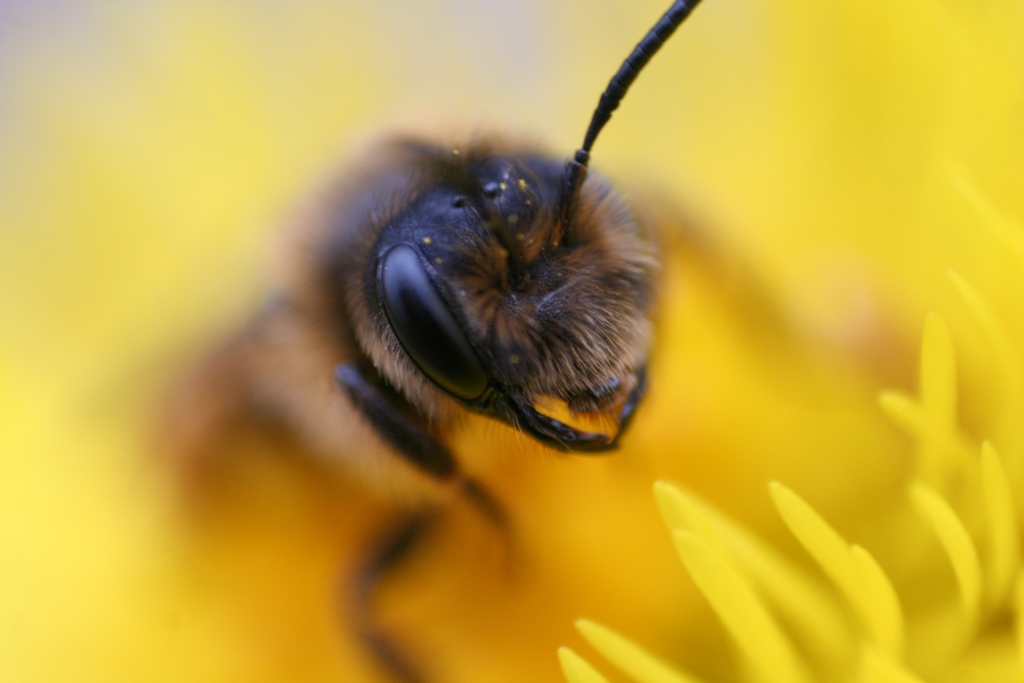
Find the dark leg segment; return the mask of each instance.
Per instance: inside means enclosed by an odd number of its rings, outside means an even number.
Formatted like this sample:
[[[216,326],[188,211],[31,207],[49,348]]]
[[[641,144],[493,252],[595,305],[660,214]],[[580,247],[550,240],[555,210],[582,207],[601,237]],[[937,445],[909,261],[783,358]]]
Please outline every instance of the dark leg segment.
[[[394,404],[400,397],[392,398],[378,384],[367,379],[355,363],[347,363],[337,366],[335,373],[339,385],[371,424],[379,436],[389,443],[399,455],[420,468],[426,473],[439,479],[452,479],[459,476],[457,463],[447,449],[414,418],[403,412]],[[483,515],[486,519],[503,532],[508,532],[508,521],[499,503],[476,481],[467,477],[459,477],[460,491]]]
[[[468,477],[460,476],[457,463],[446,447],[427,431],[421,420],[402,405],[403,399],[374,378],[370,380],[355,362],[336,366],[335,374],[338,384],[375,430],[398,454],[427,474],[440,480],[453,481],[461,494],[507,539],[510,533],[508,520],[499,502],[479,483]],[[425,679],[388,637],[377,628],[373,620],[370,605],[376,587],[391,569],[409,555],[438,517],[436,510],[411,515],[387,530],[373,546],[358,569],[349,594],[357,622],[360,636],[384,667],[403,683],[424,683]]]
[[[466,477],[461,481],[461,492],[466,498],[483,516],[491,524],[506,537],[510,534],[510,526],[509,521],[501,505],[481,484],[470,478]]]
[[[457,466],[454,459],[447,449],[432,436],[416,419],[402,412],[388,397],[383,389],[367,379],[354,362],[337,365],[335,372],[336,380],[352,402],[363,414],[381,438],[388,442],[400,455],[429,474],[440,479],[446,479],[456,474]]]
[[[391,674],[404,683],[424,683],[426,679],[409,661],[392,640],[379,630],[373,620],[370,605],[376,587],[390,570],[408,556],[437,518],[434,513],[420,513],[404,519],[386,531],[377,543],[372,546],[366,558],[357,570],[349,595],[357,623],[358,634],[377,659]]]

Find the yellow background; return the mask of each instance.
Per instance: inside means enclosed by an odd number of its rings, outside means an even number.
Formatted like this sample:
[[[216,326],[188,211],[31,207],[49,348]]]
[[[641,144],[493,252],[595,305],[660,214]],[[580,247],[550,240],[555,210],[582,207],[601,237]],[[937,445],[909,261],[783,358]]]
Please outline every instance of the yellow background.
[[[267,283],[263,271],[275,222],[351,145],[390,125],[423,120],[526,132],[569,154],[578,145],[596,98],[629,49],[663,10],[664,2],[155,2],[35,3],[23,0],[0,5],[0,679],[7,681],[320,681],[370,678],[376,670],[335,610],[339,576],[385,513],[345,482],[260,452],[200,514],[179,498],[168,465],[152,456],[151,425],[165,389],[203,347],[244,320]],[[390,627],[440,680],[559,680],[554,648],[579,642],[571,621],[582,615],[609,622],[664,656],[718,681],[733,677],[725,639],[675,559],[649,494],[656,477],[675,478],[790,550],[764,490],[765,481],[780,478],[884,560],[893,538],[883,523],[907,471],[911,450],[874,405],[879,388],[914,386],[917,341],[926,310],[963,319],[943,274],[949,266],[966,275],[1000,311],[1016,340],[1024,333],[1021,280],[996,245],[975,238],[981,229],[968,186],[1008,216],[1024,217],[1024,4],[1006,1],[907,0],[899,2],[706,0],[643,75],[595,147],[594,165],[612,176],[667,193],[741,265],[744,280],[777,308],[789,336],[781,342],[692,255],[670,258],[662,339],[650,397],[623,452],[605,460],[555,459],[473,429],[458,442],[472,466],[495,474],[520,536],[514,577],[503,575],[500,542],[456,510],[444,531],[387,590],[380,609]],[[979,379],[964,385],[967,427],[982,432],[987,379],[968,334],[963,360]]]

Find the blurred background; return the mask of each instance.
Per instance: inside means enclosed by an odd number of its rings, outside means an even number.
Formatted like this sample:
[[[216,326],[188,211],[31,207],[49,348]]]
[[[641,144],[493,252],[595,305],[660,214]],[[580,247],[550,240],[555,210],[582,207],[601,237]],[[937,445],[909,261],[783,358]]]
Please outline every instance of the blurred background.
[[[661,0],[471,0],[343,2],[44,2],[0,1],[0,673],[4,681],[278,681],[378,680],[382,674],[353,635],[337,600],[339,580],[388,512],[344,479],[260,451],[229,473],[200,512],[179,494],[174,467],[154,456],[153,427],[168,387],[212,343],[244,322],[265,292],[275,224],[322,177],[369,135],[408,123],[521,132],[566,155],[578,146],[598,96],[624,57],[669,4]],[[1014,340],[1024,338],[1021,277],[1003,245],[980,239],[979,211],[1024,217],[1024,3],[1007,1],[910,0],[884,4],[817,0],[706,0],[640,78],[595,147],[593,165],[613,178],[669,196],[733,265],[732,289],[695,253],[668,254],[661,335],[651,394],[624,451],[606,460],[555,458],[497,440],[475,423],[459,441],[460,453],[494,481],[519,531],[515,577],[503,573],[501,542],[460,512],[381,593],[381,618],[438,681],[560,681],[554,648],[577,643],[571,620],[584,615],[613,623],[658,653],[716,681],[734,680],[725,638],[674,557],[649,493],[656,478],[679,480],[790,551],[763,485],[782,479],[884,560],[893,540],[887,527],[912,451],[876,408],[877,392],[888,386],[914,391],[918,339],[926,311],[939,310],[955,325],[965,317],[944,277],[950,266],[970,279],[1000,313]],[[991,385],[977,339],[966,335],[961,352],[970,377],[961,388],[966,429],[985,432],[985,398]],[[742,301],[760,300],[782,320],[784,343]]]

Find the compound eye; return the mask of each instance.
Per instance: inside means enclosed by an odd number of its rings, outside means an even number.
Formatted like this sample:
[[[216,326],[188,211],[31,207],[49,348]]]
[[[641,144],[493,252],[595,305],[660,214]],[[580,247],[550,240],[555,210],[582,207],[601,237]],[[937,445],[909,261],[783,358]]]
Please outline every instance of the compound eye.
[[[445,303],[433,285],[414,249],[407,245],[393,246],[384,256],[379,273],[379,289],[388,321],[403,347],[419,369],[444,390],[459,398],[469,400],[479,397],[487,387],[487,376],[471,346]]]

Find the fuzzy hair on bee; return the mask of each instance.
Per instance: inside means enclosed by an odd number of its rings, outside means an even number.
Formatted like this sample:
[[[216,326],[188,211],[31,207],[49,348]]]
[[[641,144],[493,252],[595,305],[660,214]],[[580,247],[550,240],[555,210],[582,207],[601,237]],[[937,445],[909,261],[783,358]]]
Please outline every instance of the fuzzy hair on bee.
[[[492,382],[529,406],[545,395],[567,402],[574,412],[595,411],[626,397],[636,386],[636,371],[643,367],[652,333],[650,319],[658,267],[653,242],[621,196],[596,177],[582,194],[571,240],[560,232],[556,214],[563,162],[533,150],[482,139],[458,146],[401,139],[387,142],[373,153],[376,168],[371,172],[383,186],[404,185],[402,196],[393,194],[386,212],[362,214],[334,210],[335,215],[345,215],[344,224],[336,223],[323,251],[306,250],[302,256],[313,261],[294,269],[318,278],[332,311],[346,310],[355,344],[389,384],[403,394],[420,413],[438,419],[454,412],[453,399],[418,370],[390,322],[377,285],[379,264],[393,242],[414,243],[428,271]],[[385,197],[378,188],[359,188],[363,196]]]
[[[194,464],[208,460],[234,426],[271,423],[326,464],[372,491],[438,503],[438,493],[462,496],[500,530],[508,532],[509,520],[487,486],[464,472],[451,445],[455,432],[469,415],[484,415],[552,450],[577,453],[606,453],[615,449],[644,397],[660,268],[654,233],[641,210],[599,174],[587,172],[591,146],[641,69],[698,2],[677,0],[625,62],[602,96],[581,148],[569,161],[535,146],[496,135],[457,136],[389,135],[376,140],[301,205],[282,231],[273,290],[251,322],[207,358],[185,382],[169,415],[170,429],[181,461]],[[418,671],[373,624],[368,599],[380,578],[422,533],[432,515],[414,510],[384,531],[351,581],[351,603],[367,645],[393,674],[406,681],[423,680]],[[612,433],[580,429],[572,416],[606,417]],[[557,416],[544,406],[563,405]]]

